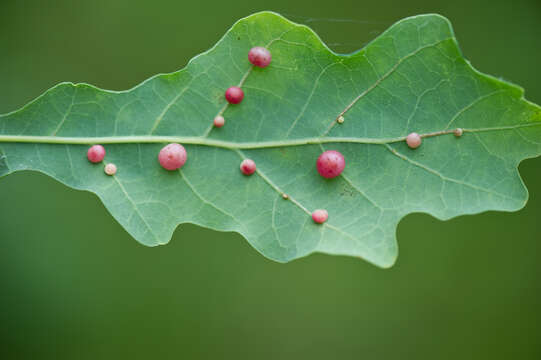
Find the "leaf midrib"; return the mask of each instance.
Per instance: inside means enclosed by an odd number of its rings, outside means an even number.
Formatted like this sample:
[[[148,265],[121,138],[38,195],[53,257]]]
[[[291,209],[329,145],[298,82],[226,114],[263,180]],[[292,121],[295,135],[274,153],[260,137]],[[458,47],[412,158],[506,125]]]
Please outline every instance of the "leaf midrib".
[[[316,137],[274,141],[244,142],[225,141],[202,137],[178,136],[151,136],[147,135],[139,136],[84,137],[68,137],[46,136],[20,135],[0,135],[0,143],[27,143],[50,144],[79,145],[102,144],[122,144],[145,143],[178,143],[190,145],[197,145],[222,148],[234,150],[242,149],[246,150],[268,148],[310,145],[315,145],[329,143],[343,143],[376,144],[382,145],[404,141],[406,136],[387,138],[351,137]],[[514,130],[522,128],[541,126],[541,122],[535,122],[508,126],[481,128],[461,128],[466,133],[478,133],[496,131],[505,131]],[[454,134],[455,129],[445,130],[419,134],[423,138]]]

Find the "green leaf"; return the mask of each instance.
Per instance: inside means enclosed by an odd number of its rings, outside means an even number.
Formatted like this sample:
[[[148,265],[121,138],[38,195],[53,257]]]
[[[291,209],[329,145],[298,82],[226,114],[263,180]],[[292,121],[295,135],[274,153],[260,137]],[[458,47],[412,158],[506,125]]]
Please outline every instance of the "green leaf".
[[[357,256],[382,267],[392,266],[397,256],[396,225],[408,213],[425,212],[442,219],[489,210],[516,211],[524,206],[528,195],[516,168],[521,160],[541,155],[541,108],[524,100],[522,88],[477,72],[462,56],[448,20],[438,15],[419,15],[398,22],[362,50],[350,55],[336,55],[307,27],[293,23],[276,14],[263,11],[238,21],[212,49],[194,58],[185,69],[172,74],[157,75],[131,90],[120,92],[105,91],[86,84],[60,84],[20,110],[0,117],[0,176],[22,170],[40,171],[71,187],[95,193],[124,228],[138,241],[149,246],[167,243],[178,224],[189,222],[217,230],[239,232],[265,257],[284,262],[316,252]],[[336,179],[325,179],[318,175],[314,164],[319,154],[326,149],[340,150],[346,158],[346,170]],[[188,161],[180,171],[169,172],[161,168],[156,157],[164,143],[181,142],[188,150]],[[107,150],[106,162],[114,162],[119,168],[116,176],[105,176],[102,165],[94,165],[85,160],[88,144],[103,143]],[[272,51],[273,61],[267,69],[253,68],[246,58],[249,48],[264,45]],[[227,105],[223,93],[229,86],[242,85],[246,99],[239,105]],[[244,157],[256,160],[258,171],[253,176],[243,176],[238,167]],[[326,208],[330,217],[324,225],[316,225],[310,218],[312,210]],[[423,135],[423,145],[414,151],[403,140],[412,131]],[[222,112],[227,124],[221,129],[212,129],[213,118]],[[465,129],[461,138],[452,135],[456,127]],[[336,121],[341,115],[346,120],[341,124]]]

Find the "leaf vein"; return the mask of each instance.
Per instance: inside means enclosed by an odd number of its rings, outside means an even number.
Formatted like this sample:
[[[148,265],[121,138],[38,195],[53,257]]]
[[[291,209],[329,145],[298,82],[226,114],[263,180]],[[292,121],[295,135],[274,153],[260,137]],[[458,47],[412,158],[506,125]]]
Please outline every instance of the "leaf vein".
[[[184,181],[192,193],[204,203],[210,206],[219,212],[233,219],[236,223],[242,227],[244,227],[240,221],[236,219],[236,217],[232,214],[228,212],[227,212],[216,205],[212,202],[203,197],[187,177],[185,173],[180,170],[178,170],[178,172],[180,176]]]
[[[454,37],[449,37],[438,41],[421,47],[417,49],[411,53],[399,59],[397,63],[386,73],[382,76],[373,84],[360,94],[332,121],[330,125],[327,129],[321,136],[322,137],[326,136],[334,126],[336,124],[336,120],[341,116],[342,116],[349,110],[362,98],[368,94],[378,86],[386,79],[395,72],[404,61],[418,54],[422,51],[429,48],[435,47],[442,43],[451,39]]]
[[[483,192],[503,198],[509,199],[510,200],[517,201],[518,199],[487,189],[483,188],[479,186],[449,177],[442,174],[438,171],[431,168],[423,164],[413,160],[406,156],[400,153],[394,148],[387,144],[383,144],[390,152],[401,159],[434,175],[440,177],[444,181],[452,182],[457,184],[471,188],[475,190]]]
[[[147,229],[147,230],[154,238],[158,244],[162,244],[156,235],[153,231],[151,227],[146,220],[146,219],[142,214],[139,209],[137,205],[127,192],[125,188],[116,175],[113,175],[112,177],[118,185],[124,195],[130,204],[131,204],[134,211],[139,217],[143,222],[143,223]]]
[[[500,93],[508,91],[507,89],[501,89],[484,95],[479,97],[458,111],[451,119],[447,125],[445,129],[449,129],[450,126],[464,113],[468,110],[472,108],[477,104],[482,101],[490,97]]]
[[[61,129],[70,113],[71,113],[72,108],[73,108],[75,96],[76,96],[77,88],[75,88],[72,95],[71,102],[66,111],[64,115],[59,123],[51,135],[52,136],[56,136],[58,132]]]

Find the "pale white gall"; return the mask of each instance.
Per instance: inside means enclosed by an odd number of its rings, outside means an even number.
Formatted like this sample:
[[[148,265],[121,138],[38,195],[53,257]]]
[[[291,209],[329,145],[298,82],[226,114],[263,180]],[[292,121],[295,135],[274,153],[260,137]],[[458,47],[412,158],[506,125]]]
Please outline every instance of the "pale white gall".
[[[417,148],[421,145],[422,141],[421,136],[418,134],[414,132],[412,133],[410,133],[406,138],[406,142],[408,146],[412,149],[416,149]]]
[[[115,164],[109,163],[104,167],[104,171],[107,175],[111,176],[116,174],[117,170],[117,168]]]

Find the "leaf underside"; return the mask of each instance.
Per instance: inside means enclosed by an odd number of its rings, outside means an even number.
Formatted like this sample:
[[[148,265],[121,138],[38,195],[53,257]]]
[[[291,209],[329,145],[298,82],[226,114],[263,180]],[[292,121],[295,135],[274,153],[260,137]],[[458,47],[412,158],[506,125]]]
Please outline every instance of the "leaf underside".
[[[541,155],[541,108],[524,100],[522,88],[477,72],[462,56],[448,20],[438,15],[422,15],[401,20],[359,52],[343,56],[330,51],[309,27],[292,23],[276,13],[264,12],[239,20],[213,48],[191,60],[184,70],[153,77],[131,90],[120,92],[105,91],[86,84],[61,83],[20,110],[0,117],[0,176],[25,169],[43,172],[68,186],[96,193],[117,221],[140,243],[151,246],[168,243],[177,225],[188,222],[216,230],[240,232],[262,255],[282,263],[315,252],[356,256],[384,268],[394,264],[398,251],[395,234],[398,221],[409,213],[424,212],[442,219],[489,210],[516,211],[524,206],[528,196],[517,169],[520,160]],[[164,142],[181,142],[187,149],[188,161],[180,171],[169,172],[161,168],[156,157]],[[337,178],[325,179],[317,174],[315,162],[322,150],[339,150],[346,158],[346,170]],[[107,151],[106,162],[116,163],[119,173],[111,177],[104,174],[103,167],[86,161],[87,144],[103,143]],[[265,46],[272,52],[272,64],[265,69],[251,67],[246,55],[252,46]],[[234,84],[242,86],[246,96],[240,105],[227,105],[223,92]],[[253,176],[243,176],[238,168],[243,157],[255,160],[258,170]],[[403,140],[412,131],[426,136],[421,147],[412,151]],[[326,209],[330,217],[324,225],[316,225],[309,214],[319,208]],[[227,119],[224,128],[212,129],[212,120],[219,113]],[[464,135],[458,139],[451,132],[456,128],[464,128]],[[344,123],[335,121],[343,114]]]

